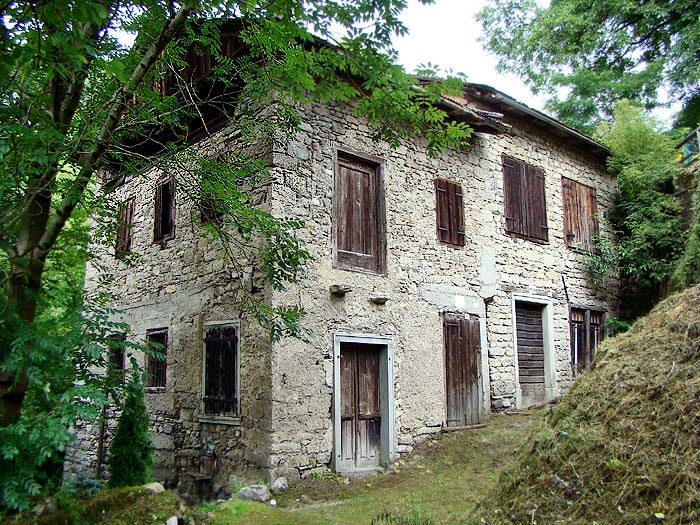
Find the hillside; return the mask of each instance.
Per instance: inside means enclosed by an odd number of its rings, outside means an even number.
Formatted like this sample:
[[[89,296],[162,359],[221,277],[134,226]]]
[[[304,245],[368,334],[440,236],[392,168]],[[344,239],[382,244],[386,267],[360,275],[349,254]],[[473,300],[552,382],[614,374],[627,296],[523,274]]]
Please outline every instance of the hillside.
[[[638,321],[628,333],[609,340],[600,347],[596,368],[584,374],[551,411],[530,453],[504,475],[498,494],[486,502],[482,518],[490,524],[521,523],[555,524],[572,523],[700,523],[700,323],[700,285],[661,302],[647,317]]]

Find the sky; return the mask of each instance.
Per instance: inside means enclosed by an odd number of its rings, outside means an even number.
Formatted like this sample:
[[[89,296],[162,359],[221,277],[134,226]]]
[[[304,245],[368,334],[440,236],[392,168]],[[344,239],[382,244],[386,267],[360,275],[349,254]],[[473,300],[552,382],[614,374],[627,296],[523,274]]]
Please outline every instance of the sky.
[[[474,17],[487,4],[487,0],[434,0],[433,5],[422,5],[416,0],[408,0],[408,6],[401,16],[403,22],[409,30],[409,35],[394,40],[395,47],[399,53],[398,62],[409,72],[413,72],[418,65],[428,63],[439,66],[444,71],[452,70],[466,74],[469,81],[489,85],[531,107],[543,111],[546,97],[533,95],[517,75],[496,73],[497,58],[486,52],[478,39],[481,34],[481,27]],[[652,114],[661,120],[667,127],[671,125],[674,113],[680,109],[680,104],[655,109]],[[661,97],[665,98],[666,94],[661,91]]]
[[[399,62],[409,72],[413,72],[418,65],[430,62],[445,71],[450,70],[466,74],[469,81],[489,85],[536,109],[542,110],[546,99],[534,95],[516,75],[496,73],[496,57],[487,53],[478,39],[481,33],[481,27],[474,17],[487,4],[487,0],[437,0],[431,5],[422,5],[416,0],[409,0],[407,8],[400,18],[409,30],[408,36],[395,39],[394,43],[399,55]]]

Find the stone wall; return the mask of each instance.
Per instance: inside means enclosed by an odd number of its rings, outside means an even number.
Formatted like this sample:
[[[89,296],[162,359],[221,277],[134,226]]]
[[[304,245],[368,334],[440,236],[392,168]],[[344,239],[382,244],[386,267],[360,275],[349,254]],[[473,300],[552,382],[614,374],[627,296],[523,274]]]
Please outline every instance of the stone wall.
[[[603,162],[522,121],[511,121],[513,133],[500,136],[477,134],[466,152],[446,151],[435,158],[428,157],[424,140],[408,141],[396,149],[372,141],[370,129],[346,107],[315,106],[306,110],[301,132],[273,156],[276,178],[272,196],[273,212],[306,220],[303,236],[314,259],[301,285],[273,295],[274,303],[299,303],[309,312],[305,323],[313,330],[309,344],[288,339],[273,346],[272,376],[274,428],[271,450],[276,473],[294,477],[331,462],[333,450],[333,335],[339,333],[386,335],[393,339],[396,452],[408,452],[421,436],[440,430],[445,418],[444,370],[441,312],[463,312],[478,315],[482,322],[482,382],[485,410],[514,407],[516,394],[512,309],[514,294],[551,302],[556,385],[555,394],[568,388],[572,380],[569,352],[568,304],[576,304],[616,311],[616,284],[597,291],[585,278],[583,255],[566,247],[563,235],[561,176],[596,187],[600,213],[610,207],[615,189],[614,177],[606,174]],[[332,216],[335,154],[338,147],[382,158],[385,188],[387,263],[386,276],[333,268]],[[544,169],[550,242],[545,244],[514,238],[505,232],[501,153]],[[436,175],[461,183],[464,193],[466,246],[458,247],[442,244],[436,239],[435,194],[433,179]],[[343,297],[330,296],[329,287],[334,284],[349,284],[355,289]],[[384,306],[371,303],[370,296],[379,293],[391,296]]]
[[[615,311],[616,282],[599,291],[586,280],[582,254],[566,247],[563,236],[561,176],[596,187],[600,213],[611,206],[615,180],[604,172],[604,163],[525,121],[511,121],[512,133],[499,136],[476,134],[467,151],[445,151],[436,158],[428,157],[423,139],[408,141],[396,149],[371,141],[371,130],[345,106],[315,106],[304,109],[300,133],[272,153],[272,181],[268,204],[273,213],[302,219],[306,225],[301,233],[313,258],[301,283],[281,292],[264,289],[264,300],[274,305],[300,304],[309,312],[304,322],[311,330],[308,343],[288,338],[271,346],[265,331],[239,311],[242,289],[250,289],[253,264],[226,263],[220,246],[204,234],[190,201],[178,191],[176,237],[163,245],[153,243],[154,188],[164,169],[155,167],[124,182],[116,191],[119,198],[136,197],[136,210],[132,249],[138,260],[130,267],[104,249],[98,263],[115,277],[109,286],[124,320],[131,324],[130,339],[142,342],[149,328],[169,328],[168,374],[165,392],[147,392],[146,400],[152,419],[158,478],[181,483],[204,448],[215,449],[218,459],[216,484],[225,483],[231,473],[243,480],[284,474],[292,480],[333,464],[334,335],[343,334],[386,336],[392,345],[393,454],[408,452],[422,437],[440,430],[445,422],[445,378],[441,313],[466,312],[481,319],[480,381],[483,393],[482,411],[513,407],[517,397],[513,334],[513,303],[515,296],[549,302],[555,394],[570,386],[568,305],[573,304]],[[339,147],[382,158],[385,188],[387,267],[385,276],[337,269],[332,264],[332,216],[335,154]],[[240,423],[230,424],[202,422],[202,325],[208,321],[239,320],[241,331]],[[504,231],[502,153],[544,169],[549,237],[547,245],[514,238]],[[434,176],[460,182],[464,195],[466,243],[462,248],[439,243],[436,238]],[[78,429],[79,438],[69,456],[68,470],[87,467],[97,425],[83,424]],[[198,146],[216,154],[239,148],[225,129]],[[331,296],[329,286],[336,284],[352,285],[353,291],[342,297]],[[87,287],[94,291],[99,275],[96,264],[88,268]],[[370,299],[379,293],[390,297],[386,304],[376,304]]]

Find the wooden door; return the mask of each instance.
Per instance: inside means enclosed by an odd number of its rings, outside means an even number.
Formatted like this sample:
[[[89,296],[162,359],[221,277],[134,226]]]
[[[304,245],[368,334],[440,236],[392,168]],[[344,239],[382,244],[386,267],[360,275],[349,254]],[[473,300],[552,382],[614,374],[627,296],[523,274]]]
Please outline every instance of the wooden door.
[[[380,347],[376,345],[343,343],[341,347],[340,363],[341,413],[341,470],[351,470],[370,469],[379,466],[381,459],[381,423],[380,400],[379,365]]]
[[[518,375],[522,396],[522,406],[527,407],[544,403],[546,399],[545,394],[543,320],[542,322],[543,306],[538,304],[516,302],[516,323],[518,367]]]
[[[479,369],[480,357],[480,335],[478,318],[466,319],[462,316],[454,315],[446,315],[444,319],[444,332],[446,387],[447,427],[453,427],[477,424],[481,422]]]

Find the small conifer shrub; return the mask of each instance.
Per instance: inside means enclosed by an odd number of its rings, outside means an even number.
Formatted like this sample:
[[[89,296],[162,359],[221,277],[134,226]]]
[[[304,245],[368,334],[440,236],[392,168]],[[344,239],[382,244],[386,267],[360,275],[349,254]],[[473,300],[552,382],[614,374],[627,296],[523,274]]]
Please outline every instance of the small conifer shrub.
[[[115,434],[110,447],[109,470],[110,474],[109,487],[116,487],[142,485],[150,481],[153,448],[149,433],[149,420],[144,401],[143,386],[139,381],[135,380],[128,383],[125,401]]]

